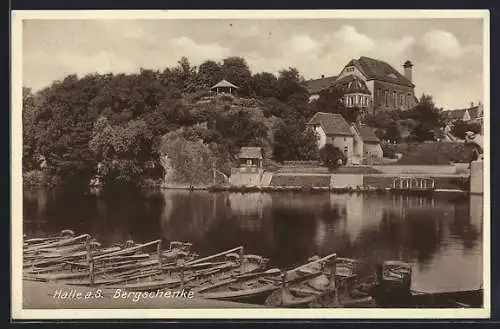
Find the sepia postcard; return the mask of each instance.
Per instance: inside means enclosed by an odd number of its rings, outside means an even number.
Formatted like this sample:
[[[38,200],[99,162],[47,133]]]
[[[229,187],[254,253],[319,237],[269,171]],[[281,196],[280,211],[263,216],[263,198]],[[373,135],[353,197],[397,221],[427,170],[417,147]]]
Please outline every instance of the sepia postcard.
[[[77,319],[267,319],[391,319],[488,318],[490,314],[490,185],[489,10],[427,10],[201,11],[160,10],[156,11],[12,11],[12,122],[12,232],[12,318],[18,320]]]

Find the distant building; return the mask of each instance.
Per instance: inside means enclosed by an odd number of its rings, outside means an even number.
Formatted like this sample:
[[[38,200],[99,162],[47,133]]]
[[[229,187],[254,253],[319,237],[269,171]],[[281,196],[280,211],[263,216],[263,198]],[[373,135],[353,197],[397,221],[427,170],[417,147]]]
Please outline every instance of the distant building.
[[[222,93],[231,94],[236,93],[236,91],[240,88],[224,79],[219,82],[213,86],[211,87],[211,91],[216,93],[217,94]]]
[[[389,111],[397,109],[404,110],[410,109],[416,105],[417,101],[415,97],[414,90],[415,86],[412,81],[413,69],[413,65],[410,61],[406,61],[403,65],[404,70],[402,74],[386,62],[363,56],[358,59],[351,60],[342,70],[337,76],[324,77],[307,81],[305,86],[310,95],[310,100],[312,101],[318,98],[321,91],[334,86],[339,87],[344,93],[343,101],[346,107],[355,107],[364,108],[369,113],[374,113],[378,111]]]
[[[378,158],[382,158],[383,154],[380,144],[380,140],[376,136],[371,128],[365,125],[350,125],[341,114],[318,112],[310,119],[307,125],[315,131],[319,136],[318,143],[318,147],[321,148],[327,144],[331,144],[342,151],[348,160],[348,163],[360,163],[369,159]]]
[[[467,122],[476,122],[482,124],[483,114],[483,106],[480,101],[477,105],[471,104],[469,108],[461,109],[449,110],[444,112],[445,116],[445,121],[448,123],[452,123],[453,121],[460,120]]]

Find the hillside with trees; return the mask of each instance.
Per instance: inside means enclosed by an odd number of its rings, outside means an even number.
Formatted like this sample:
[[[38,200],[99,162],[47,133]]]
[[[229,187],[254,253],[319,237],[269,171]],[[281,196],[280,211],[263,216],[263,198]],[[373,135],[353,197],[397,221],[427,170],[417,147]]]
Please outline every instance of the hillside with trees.
[[[183,56],[175,66],[159,71],[143,69],[134,74],[89,74],[82,77],[70,75],[35,93],[27,88],[23,88],[23,182],[28,185],[62,185],[86,189],[92,177],[98,174],[104,186],[123,185],[140,185],[147,181],[160,181],[168,176],[173,182],[193,184],[210,182],[212,166],[229,176],[240,146],[262,146],[267,158],[275,161],[319,159],[315,132],[306,129],[306,123],[318,110],[342,113],[349,122],[358,119],[358,111],[345,109],[339,99],[341,94],[334,90],[323,93],[315,104],[310,102],[299,71],[293,67],[280,71],[277,76],[268,72],[252,73],[244,58],[230,57],[219,62],[207,60],[198,66],[194,66]],[[430,97],[424,96],[417,107],[407,113],[397,113],[397,118],[366,117],[366,121],[388,136],[407,121],[416,139],[423,140],[431,138],[430,132],[438,125],[439,110],[435,108]],[[224,78],[239,87],[237,96],[211,94],[209,87]]]

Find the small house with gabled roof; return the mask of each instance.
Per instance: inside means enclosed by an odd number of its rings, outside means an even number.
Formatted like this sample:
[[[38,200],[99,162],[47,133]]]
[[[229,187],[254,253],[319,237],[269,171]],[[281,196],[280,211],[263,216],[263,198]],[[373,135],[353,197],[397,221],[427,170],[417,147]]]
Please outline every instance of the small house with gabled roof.
[[[238,157],[240,167],[249,167],[262,168],[263,162],[263,151],[261,147],[241,147]]]

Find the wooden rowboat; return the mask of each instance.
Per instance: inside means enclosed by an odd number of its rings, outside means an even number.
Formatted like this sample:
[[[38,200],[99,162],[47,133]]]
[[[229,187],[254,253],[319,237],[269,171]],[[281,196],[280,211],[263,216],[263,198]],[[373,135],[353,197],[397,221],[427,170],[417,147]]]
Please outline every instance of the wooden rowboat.
[[[280,287],[280,283],[281,271],[278,269],[272,269],[262,272],[252,273],[235,276],[229,279],[195,290],[197,296],[207,299],[227,300],[232,301],[247,303],[262,304],[267,296]]]

